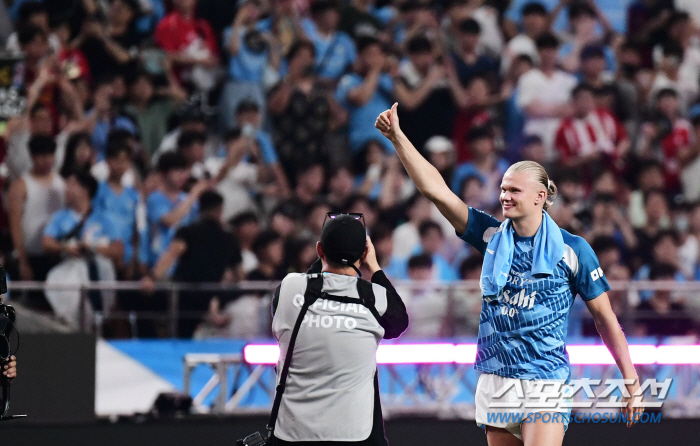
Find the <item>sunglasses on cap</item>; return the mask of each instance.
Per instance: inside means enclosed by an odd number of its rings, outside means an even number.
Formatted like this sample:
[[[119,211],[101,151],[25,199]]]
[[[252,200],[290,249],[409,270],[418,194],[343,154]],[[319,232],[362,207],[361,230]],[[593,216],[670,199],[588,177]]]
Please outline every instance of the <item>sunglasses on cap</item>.
[[[364,216],[362,213],[346,213],[328,212],[325,217],[324,220],[323,224],[324,226],[327,220],[332,220],[338,217],[343,216],[345,215],[350,216],[356,220],[361,220],[362,223],[365,228],[366,226]]]

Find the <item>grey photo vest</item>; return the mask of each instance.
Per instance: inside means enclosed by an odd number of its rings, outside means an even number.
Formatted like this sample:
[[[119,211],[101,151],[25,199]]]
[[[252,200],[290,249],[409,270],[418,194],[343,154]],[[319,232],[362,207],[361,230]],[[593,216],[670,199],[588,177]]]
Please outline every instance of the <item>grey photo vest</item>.
[[[298,335],[275,428],[275,437],[287,441],[328,441],[355,442],[367,439],[372,431],[374,418],[375,393],[376,351],[385,331],[376,319],[387,311],[387,290],[381,285],[367,282],[361,285],[370,286],[374,296],[376,316],[365,306],[353,303],[343,303],[319,297],[309,308],[303,319]],[[292,273],[285,277],[280,286],[271,329],[280,346],[280,358],[276,370],[281,371],[293,328],[303,304],[307,283],[307,274]],[[358,299],[358,279],[352,276],[322,273],[322,293]]]

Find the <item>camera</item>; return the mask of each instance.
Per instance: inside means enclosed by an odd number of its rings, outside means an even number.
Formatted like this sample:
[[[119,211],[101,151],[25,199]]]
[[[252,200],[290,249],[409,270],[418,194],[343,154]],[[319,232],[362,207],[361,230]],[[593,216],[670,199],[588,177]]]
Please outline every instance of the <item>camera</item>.
[[[237,446],[264,446],[269,444],[267,440],[263,436],[260,432],[256,432],[242,439],[237,440],[236,443]]]
[[[244,41],[247,48],[253,53],[259,54],[267,50],[267,43],[263,35],[260,31],[256,30],[249,30],[244,36]]]
[[[0,363],[8,361],[15,352],[13,352],[13,346],[10,340],[11,333],[14,328],[14,324],[16,317],[14,308],[10,305],[0,302]],[[0,264],[0,295],[7,293],[7,286],[6,273],[4,267]]]
[[[256,129],[254,125],[250,123],[247,123],[242,126],[241,130],[241,134],[247,138],[251,139],[255,136],[256,132]]]

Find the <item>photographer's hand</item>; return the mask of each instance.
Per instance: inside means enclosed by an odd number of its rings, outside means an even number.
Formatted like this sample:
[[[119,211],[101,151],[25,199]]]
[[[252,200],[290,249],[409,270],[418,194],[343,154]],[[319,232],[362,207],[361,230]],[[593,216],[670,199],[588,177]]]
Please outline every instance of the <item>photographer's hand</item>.
[[[366,239],[367,243],[367,250],[363,262],[367,267],[372,275],[381,269],[376,256],[376,252],[372,242],[368,235]]]
[[[11,356],[9,362],[3,366],[3,375],[9,379],[11,379],[15,378],[17,373],[16,369],[17,361],[16,363],[16,358],[13,354],[13,356]]]

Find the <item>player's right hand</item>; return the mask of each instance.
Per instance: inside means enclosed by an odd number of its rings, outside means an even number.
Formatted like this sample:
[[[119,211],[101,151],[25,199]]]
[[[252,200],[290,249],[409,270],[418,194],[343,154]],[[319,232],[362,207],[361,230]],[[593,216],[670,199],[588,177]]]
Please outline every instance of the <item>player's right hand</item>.
[[[394,103],[390,109],[383,112],[379,115],[375,123],[375,127],[386,137],[392,141],[401,131],[399,124],[399,119],[397,109],[398,103]]]

